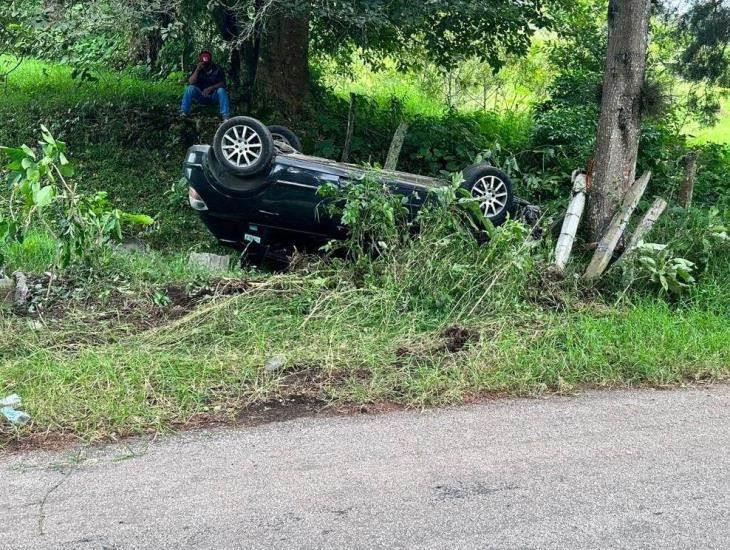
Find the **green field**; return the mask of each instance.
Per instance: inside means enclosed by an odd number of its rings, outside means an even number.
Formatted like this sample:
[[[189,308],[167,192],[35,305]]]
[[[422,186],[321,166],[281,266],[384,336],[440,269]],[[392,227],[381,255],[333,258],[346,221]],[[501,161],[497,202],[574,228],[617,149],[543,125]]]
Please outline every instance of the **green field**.
[[[693,140],[699,143],[705,143],[709,142],[720,143],[730,143],[730,96],[726,96],[721,101],[721,109],[718,121],[714,126],[702,128],[694,128],[691,132],[693,136]]]

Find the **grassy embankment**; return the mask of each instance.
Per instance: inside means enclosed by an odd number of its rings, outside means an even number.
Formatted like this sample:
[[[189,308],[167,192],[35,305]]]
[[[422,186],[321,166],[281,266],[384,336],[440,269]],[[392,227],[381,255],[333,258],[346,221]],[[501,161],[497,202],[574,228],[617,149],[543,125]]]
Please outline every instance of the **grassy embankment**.
[[[172,120],[178,87],[109,77],[92,87],[75,87],[63,69],[33,64],[12,80],[0,103],[0,142],[13,145],[30,140],[41,121],[69,142],[83,185],[106,190],[125,208],[158,215],[159,225],[146,237],[158,250],[148,254],[109,252],[89,266],[62,274],[49,290],[41,277],[36,297],[46,303],[40,314],[0,309],[0,394],[20,393],[34,422],[19,430],[0,425],[0,445],[58,434],[89,440],[167,429],[203,419],[235,420],[247,406],[293,398],[327,404],[396,402],[410,407],[458,402],[488,393],[529,395],[594,386],[666,385],[727,378],[730,373],[730,264],[727,254],[714,258],[710,268],[686,298],[671,301],[632,291],[622,295],[608,288],[601,294],[574,281],[553,283],[541,277],[550,245],[533,250],[523,245],[525,235],[505,230],[493,245],[481,246],[452,234],[432,234],[407,244],[391,256],[359,266],[310,260],[291,273],[274,275],[255,271],[210,273],[187,267],[184,252],[192,245],[209,249],[213,245],[178,193],[164,194],[178,178],[183,144],[156,125]],[[54,243],[38,235],[7,251],[8,268],[43,273],[52,259]],[[284,368],[268,372],[263,365],[277,354],[287,358]],[[675,229],[667,227],[660,236],[667,239]],[[89,132],[69,135],[80,128]]]

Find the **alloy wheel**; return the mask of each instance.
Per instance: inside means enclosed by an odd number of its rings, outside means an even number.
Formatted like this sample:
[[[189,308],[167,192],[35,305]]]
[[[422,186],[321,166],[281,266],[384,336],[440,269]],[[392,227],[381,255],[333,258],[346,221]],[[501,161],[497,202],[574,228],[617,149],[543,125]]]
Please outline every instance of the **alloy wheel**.
[[[262,150],[262,141],[261,137],[255,130],[248,126],[244,125],[235,125],[230,128],[224,133],[221,146],[224,155],[228,161],[239,167],[249,167],[256,163],[261,156]]]
[[[497,215],[506,206],[508,198],[508,190],[504,181],[496,175],[488,175],[481,178],[472,186],[471,193],[474,198],[478,201],[480,209],[486,217],[492,217]]]

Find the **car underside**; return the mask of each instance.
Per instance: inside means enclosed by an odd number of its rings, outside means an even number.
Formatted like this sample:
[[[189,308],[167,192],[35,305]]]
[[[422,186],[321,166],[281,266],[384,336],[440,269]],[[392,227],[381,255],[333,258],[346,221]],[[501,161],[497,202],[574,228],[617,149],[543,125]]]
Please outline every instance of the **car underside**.
[[[184,174],[189,186],[189,201],[213,235],[223,244],[239,249],[315,243],[346,237],[346,229],[330,213],[320,192],[323,185],[343,187],[371,177],[388,186],[391,192],[403,195],[405,204],[414,217],[432,194],[432,189],[450,184],[445,180],[396,171],[369,170],[360,166],[302,154],[296,149],[301,147],[297,137],[283,126],[267,127],[257,120],[247,117],[235,117],[219,126],[213,145],[194,145],[188,150],[184,165]],[[496,225],[502,223],[515,209],[511,180],[505,173],[487,164],[479,164],[465,168],[463,186],[476,201],[485,217]]]

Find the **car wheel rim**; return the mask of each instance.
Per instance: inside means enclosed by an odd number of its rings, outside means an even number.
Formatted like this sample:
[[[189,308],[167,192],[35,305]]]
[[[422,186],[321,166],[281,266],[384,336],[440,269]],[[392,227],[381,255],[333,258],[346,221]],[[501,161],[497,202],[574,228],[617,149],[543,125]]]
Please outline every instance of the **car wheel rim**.
[[[479,179],[473,186],[471,190],[472,196],[476,199],[483,214],[487,217],[494,217],[505,208],[508,198],[508,190],[505,182],[497,176],[492,175],[488,175]]]
[[[255,130],[248,126],[244,125],[235,125],[228,129],[223,135],[221,148],[227,161],[238,167],[247,167],[251,166],[257,162],[261,156],[263,147],[261,137]]]

